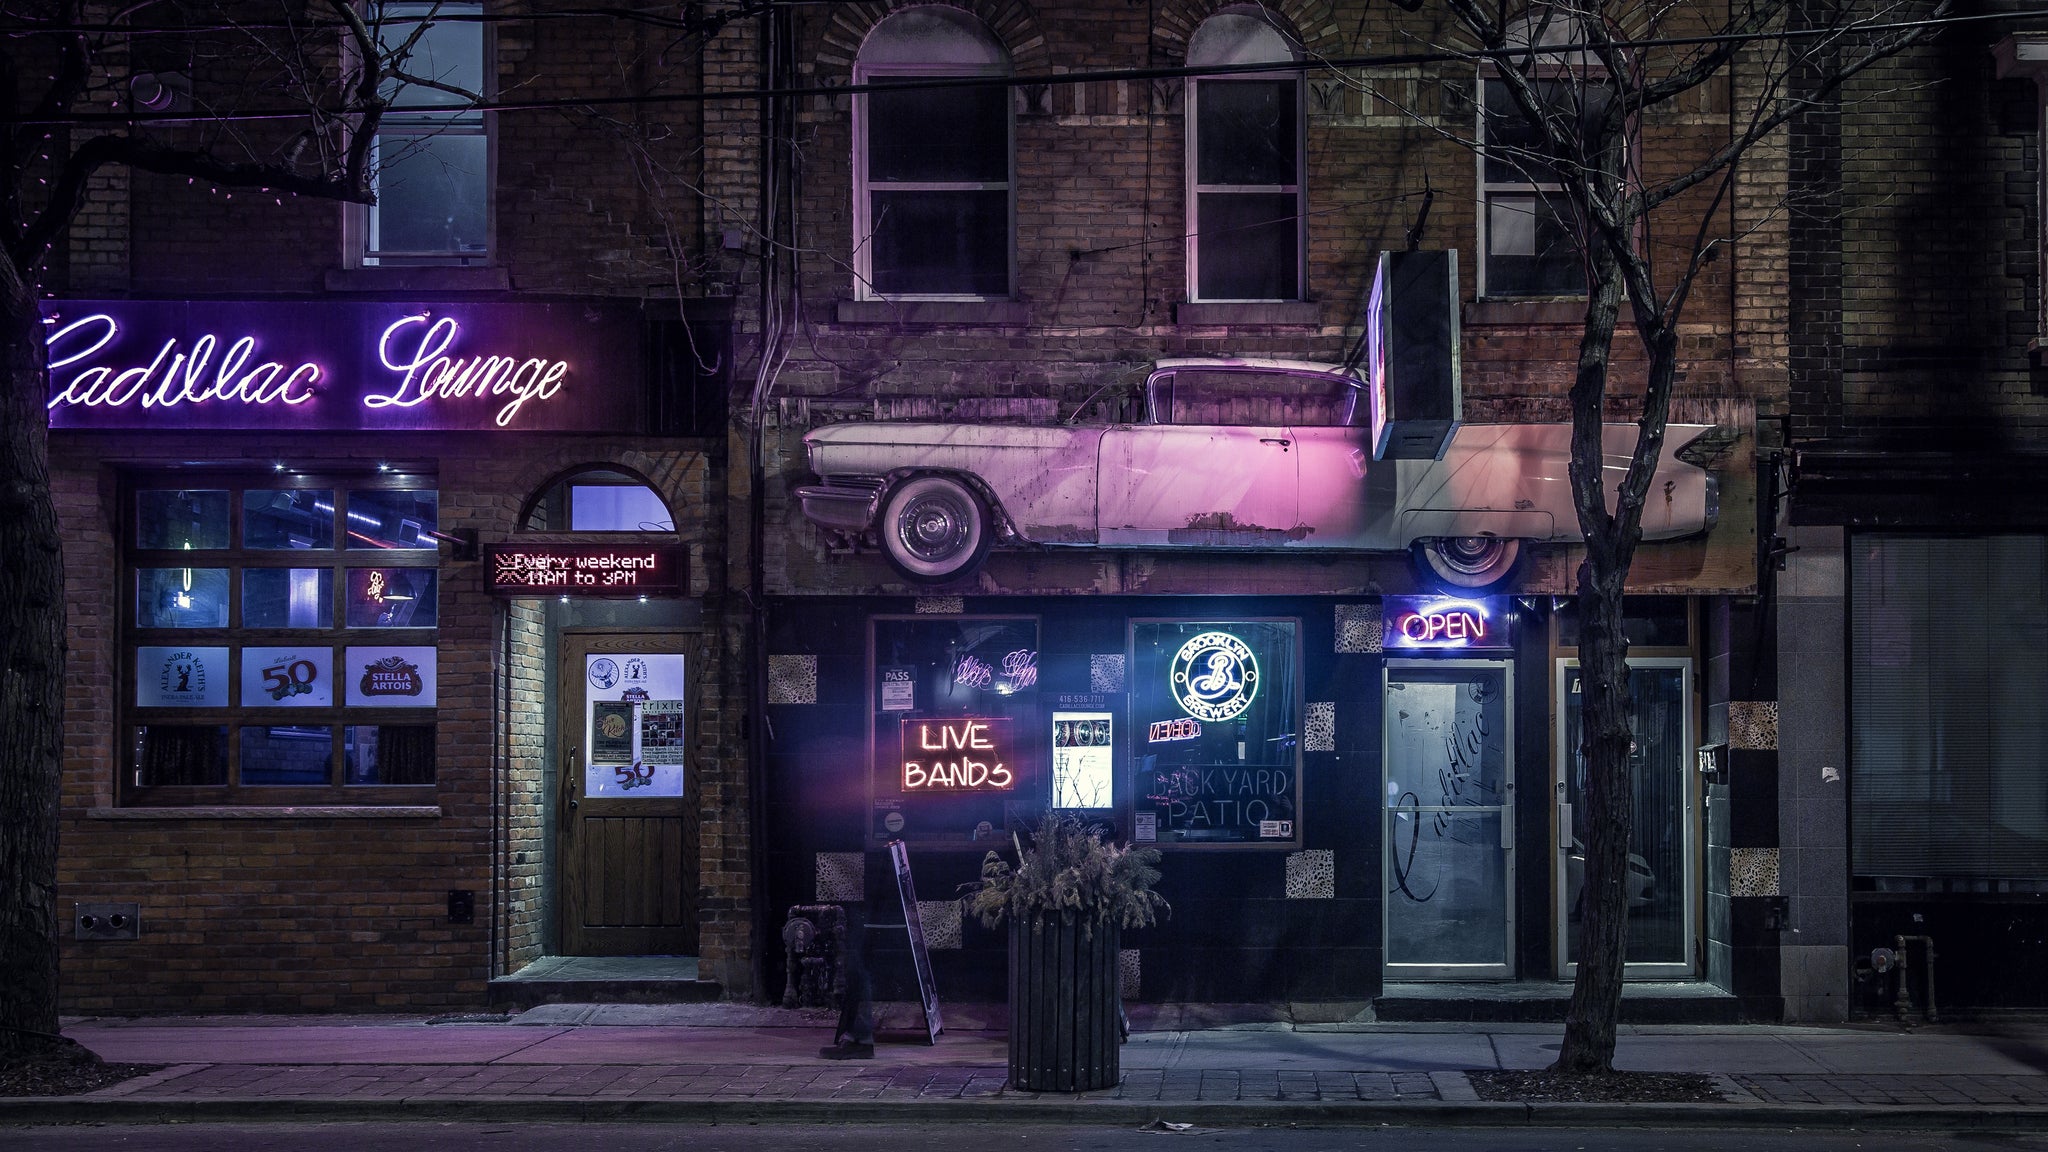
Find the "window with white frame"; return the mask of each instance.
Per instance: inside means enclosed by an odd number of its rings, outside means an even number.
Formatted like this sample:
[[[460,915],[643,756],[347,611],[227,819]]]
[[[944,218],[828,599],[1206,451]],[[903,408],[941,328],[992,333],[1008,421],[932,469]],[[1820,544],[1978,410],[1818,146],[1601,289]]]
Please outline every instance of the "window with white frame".
[[[386,75],[380,92],[396,108],[383,116],[373,145],[374,203],[360,216],[362,264],[481,264],[489,258],[491,229],[491,154],[489,117],[462,93],[482,95],[486,92],[488,28],[482,21],[447,18],[481,15],[480,3],[399,2],[387,0],[366,13],[380,44],[389,52],[411,45],[397,69],[425,84]]]
[[[1480,71],[1477,107],[1481,201],[1478,222],[1480,232],[1479,293],[1490,298],[1578,296],[1585,293],[1584,265],[1554,152],[1523,112],[1497,66],[1488,65]],[[1603,114],[1608,96],[1602,73],[1585,52],[1535,52],[1524,58],[1509,57],[1504,66],[1520,68],[1546,114],[1584,124]],[[1559,15],[1529,17],[1519,36],[1519,43],[1536,49],[1582,43],[1579,23]]]
[[[1188,84],[1187,196],[1189,293],[1194,301],[1292,301],[1303,297],[1304,194],[1302,77],[1293,71],[1197,77]],[[1230,10],[1212,16],[1195,31],[1186,60],[1191,68],[1298,61],[1299,47],[1259,9]]]
[[[979,87],[925,87],[856,96],[854,158],[857,292],[863,298],[999,299],[1010,296],[1012,280],[1012,121],[1009,89],[995,85]],[[974,16],[956,9],[931,4],[898,12],[879,23],[861,47],[855,71],[856,84],[1007,76],[1011,69],[1008,52]]]

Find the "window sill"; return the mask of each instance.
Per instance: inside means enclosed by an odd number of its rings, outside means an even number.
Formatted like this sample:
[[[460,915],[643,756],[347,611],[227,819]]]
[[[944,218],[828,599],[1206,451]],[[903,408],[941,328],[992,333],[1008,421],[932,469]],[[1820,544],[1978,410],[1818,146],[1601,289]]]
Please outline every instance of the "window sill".
[[[1510,299],[1478,300],[1464,305],[1462,323],[1468,326],[1511,325],[1580,325],[1584,322],[1586,306],[1584,297],[1519,300]]]
[[[506,291],[510,290],[509,273],[505,268],[493,266],[451,266],[413,265],[330,269],[324,274],[324,288],[332,292],[429,292]]]
[[[836,321],[843,324],[948,325],[1025,326],[1030,318],[1028,305],[1015,300],[974,300],[952,301],[924,300],[842,300],[837,303]]]
[[[132,820],[155,821],[186,820],[328,819],[439,819],[444,813],[439,805],[377,806],[363,805],[249,806],[203,805],[172,807],[95,807],[87,810],[85,818],[95,820]]]
[[[1313,327],[1321,324],[1321,304],[1305,301],[1278,302],[1180,302],[1175,305],[1175,324],[1185,327],[1206,326],[1286,326]]]

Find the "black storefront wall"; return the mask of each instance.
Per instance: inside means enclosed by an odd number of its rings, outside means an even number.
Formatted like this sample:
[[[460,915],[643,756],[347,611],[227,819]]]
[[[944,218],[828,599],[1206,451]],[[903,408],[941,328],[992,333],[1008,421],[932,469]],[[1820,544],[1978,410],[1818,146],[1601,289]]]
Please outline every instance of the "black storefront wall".
[[[1118,730],[1117,805],[1111,815],[1120,839],[1134,832],[1130,724],[1140,721],[1124,690],[1104,691],[1105,656],[1127,677],[1139,673],[1129,648],[1133,621],[1293,621],[1299,649],[1300,702],[1330,702],[1335,731],[1300,753],[1297,824],[1290,841],[1222,847],[1165,846],[1161,887],[1174,911],[1159,927],[1125,934],[1123,948],[1137,953],[1139,999],[1204,1001],[1363,1000],[1381,993],[1383,949],[1382,652],[1337,652],[1337,610],[1376,614],[1378,602],[1324,598],[1019,598],[968,600],[965,615],[1036,620],[1038,703],[1014,714],[1036,713],[1049,738],[1054,711],[1110,711]],[[869,757],[900,752],[903,736],[878,723],[882,654],[869,656],[871,618],[884,618],[887,629],[914,615],[915,601],[885,598],[783,598],[769,604],[768,649],[774,660],[815,661],[815,684],[772,692],[770,715],[767,751],[769,906],[778,920],[787,908],[845,894],[842,869],[856,864],[871,923],[899,921],[886,855],[888,789],[870,792]],[[1515,653],[1517,836],[1524,858],[1515,889],[1517,974],[1526,979],[1554,976],[1551,920],[1547,658],[1543,608],[1520,603]],[[944,835],[920,840],[916,805],[901,810],[920,895],[929,903],[953,899],[976,879],[986,850],[1009,845],[1005,824],[1024,827],[1044,805],[969,797],[992,826],[978,842],[968,821],[953,819]],[[1005,937],[966,918],[957,948],[939,947],[932,958],[943,998],[994,1002],[1004,996]],[[888,1000],[915,996],[900,933],[873,933],[877,995]],[[1051,740],[1012,740],[1027,755],[1045,761]],[[1031,786],[1043,797],[1050,786],[1040,775]],[[771,990],[782,979],[771,963]]]

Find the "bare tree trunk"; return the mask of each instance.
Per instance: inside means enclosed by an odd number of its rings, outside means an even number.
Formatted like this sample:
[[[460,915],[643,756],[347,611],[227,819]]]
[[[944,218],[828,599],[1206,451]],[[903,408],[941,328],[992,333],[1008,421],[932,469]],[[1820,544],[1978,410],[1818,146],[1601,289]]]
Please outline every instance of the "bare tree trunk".
[[[0,260],[0,441],[0,828],[8,833],[0,838],[0,1057],[71,1047],[58,1038],[58,964],[56,886],[65,616],[60,540],[48,476],[43,332],[33,285],[8,261]]]
[[[1619,305],[1620,281],[1614,255],[1602,245],[1590,250],[1588,306],[1572,400],[1573,426],[1572,483],[1588,554],[1579,571],[1581,738],[1588,779],[1580,797],[1588,818],[1582,891],[1578,968],[1555,1070],[1574,1072],[1611,1072],[1622,983],[1627,919],[1624,886],[1632,804],[1630,800],[1627,640],[1623,625],[1623,593],[1633,550],[1633,522],[1625,526],[1608,513],[1603,472],[1605,387]]]

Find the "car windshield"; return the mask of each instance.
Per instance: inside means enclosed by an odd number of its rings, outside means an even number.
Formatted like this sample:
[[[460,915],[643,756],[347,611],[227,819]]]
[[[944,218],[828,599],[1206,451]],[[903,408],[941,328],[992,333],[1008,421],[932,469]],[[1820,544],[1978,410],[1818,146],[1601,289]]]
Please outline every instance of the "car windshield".
[[[1317,373],[1269,369],[1181,367],[1154,376],[1150,390],[1155,424],[1299,427],[1358,425],[1365,419],[1365,406],[1359,403],[1361,389],[1357,380],[1337,372]]]

